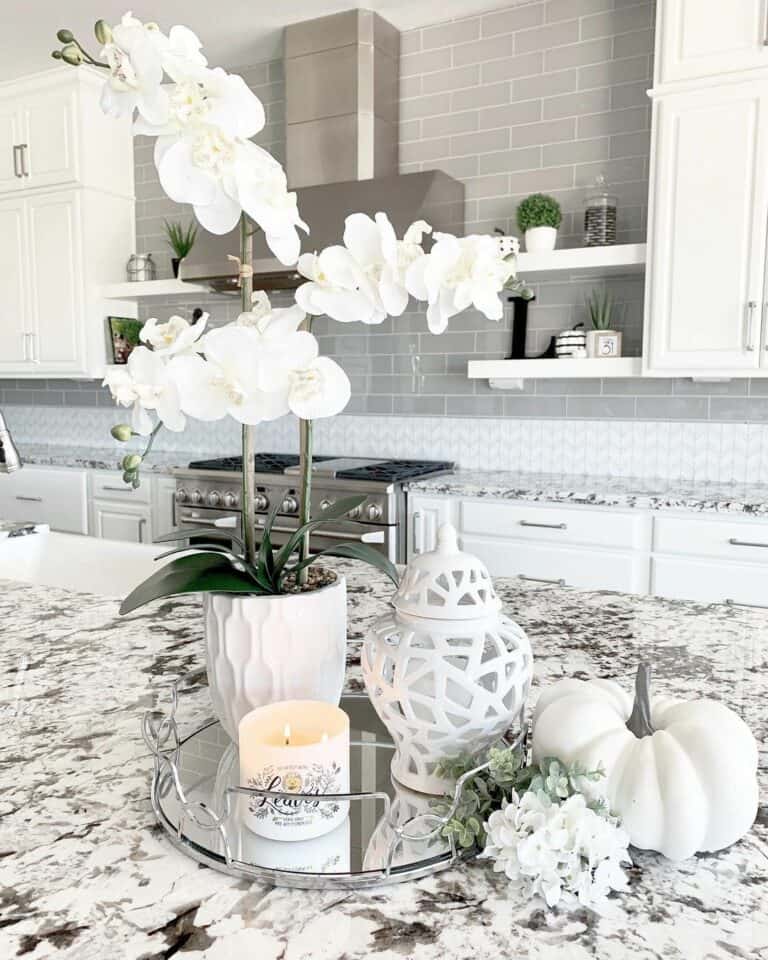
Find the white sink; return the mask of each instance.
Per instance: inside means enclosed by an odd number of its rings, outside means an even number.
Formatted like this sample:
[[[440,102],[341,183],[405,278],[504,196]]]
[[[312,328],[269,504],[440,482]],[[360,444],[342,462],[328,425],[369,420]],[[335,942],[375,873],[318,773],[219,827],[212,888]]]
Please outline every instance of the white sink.
[[[118,598],[122,598],[160,566],[154,559],[171,545],[145,545],[56,532],[46,532],[0,540],[0,579],[25,582]]]

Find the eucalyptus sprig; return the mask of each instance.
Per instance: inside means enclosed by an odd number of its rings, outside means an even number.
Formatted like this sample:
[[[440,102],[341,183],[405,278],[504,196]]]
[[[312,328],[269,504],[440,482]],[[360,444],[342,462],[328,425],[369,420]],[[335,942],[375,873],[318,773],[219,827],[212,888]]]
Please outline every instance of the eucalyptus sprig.
[[[606,776],[601,767],[590,771],[580,763],[566,764],[555,758],[545,758],[538,764],[524,765],[522,751],[514,748],[490,748],[486,766],[472,776],[464,783],[458,806],[442,830],[442,835],[448,839],[453,838],[458,847],[467,848],[485,843],[485,823],[491,813],[513,800],[513,794],[519,795],[529,790],[544,793],[553,803],[559,803],[577,793],[586,793],[589,807],[599,814],[607,813],[605,801],[600,797],[594,798],[589,795],[589,785]],[[438,767],[439,775],[456,782],[479,765],[477,756],[462,755],[442,762]],[[449,814],[453,805],[453,795],[433,802],[434,811],[443,817]]]

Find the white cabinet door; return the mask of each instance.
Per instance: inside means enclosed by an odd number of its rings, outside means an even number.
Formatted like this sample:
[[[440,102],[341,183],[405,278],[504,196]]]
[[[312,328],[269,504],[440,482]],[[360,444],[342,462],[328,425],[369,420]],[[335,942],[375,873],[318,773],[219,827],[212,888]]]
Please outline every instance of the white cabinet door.
[[[176,482],[174,478],[161,476],[153,479],[152,514],[152,535],[153,541],[160,536],[178,530],[176,523]]]
[[[27,235],[24,200],[13,197],[0,201],[0,275],[3,281],[0,302],[0,375],[6,375],[11,372],[21,372],[27,360],[29,340],[26,322],[28,304]]]
[[[61,90],[47,89],[36,94],[26,93],[22,102],[22,118],[23,148],[21,156],[24,187],[42,187],[68,183],[77,180],[77,160],[76,93],[70,85]]]
[[[101,538],[138,543],[151,543],[151,517],[148,508],[137,505],[105,501],[93,501],[92,506],[92,515],[93,521],[91,534]]]
[[[4,477],[0,483],[0,516],[10,521],[26,521],[49,524],[53,530],[83,534],[88,533],[87,488],[87,475],[85,470],[38,467],[26,465],[22,470]]]
[[[447,496],[426,496],[408,493],[408,525],[406,549],[408,558],[416,554],[432,551],[437,547],[437,531],[442,524],[450,522],[455,524],[458,502]]]
[[[747,375],[759,367],[768,195],[766,138],[768,101],[765,83],[748,82],[665,96],[655,102],[654,166],[650,201],[649,258],[646,281],[646,373],[687,376],[704,372],[714,375]]]
[[[16,191],[24,187],[19,146],[22,141],[18,105],[14,99],[0,100],[0,194]]]
[[[30,284],[31,292],[28,327],[31,332],[31,346],[32,358],[38,373],[64,374],[82,368],[84,353],[84,322],[80,214],[78,190],[62,190],[32,197],[27,200],[28,207]]]
[[[657,83],[661,83],[716,75],[768,65],[768,12],[765,0],[659,0],[657,19]]]
[[[727,563],[689,558],[677,558],[657,556],[652,559],[651,589],[655,595],[676,599],[690,600],[708,603],[722,603],[728,601],[740,604],[768,606],[768,578],[764,565]]]

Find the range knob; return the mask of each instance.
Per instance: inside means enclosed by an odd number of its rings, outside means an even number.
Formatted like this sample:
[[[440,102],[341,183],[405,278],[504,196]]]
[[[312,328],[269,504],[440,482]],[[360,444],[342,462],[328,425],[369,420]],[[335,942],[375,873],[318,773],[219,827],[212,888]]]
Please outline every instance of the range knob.
[[[194,489],[189,496],[190,502],[193,504],[200,504],[203,500],[203,496],[199,489]]]
[[[382,507],[378,504],[372,503],[366,508],[365,512],[366,516],[369,521],[377,521],[381,519],[382,515]]]
[[[299,505],[298,501],[294,495],[287,495],[282,502],[282,512],[287,513],[297,513]]]
[[[355,520],[359,519],[361,515],[362,511],[360,506],[357,506],[349,510],[347,514],[348,518]]]
[[[221,494],[217,491],[212,491],[207,494],[206,500],[208,505],[212,507],[217,507],[221,502]]]
[[[319,505],[321,511],[326,510],[332,506],[332,502],[326,498],[321,501]]]
[[[239,502],[239,498],[237,494],[232,492],[227,492],[224,496],[223,501],[224,505],[228,508],[234,508],[238,506]]]
[[[269,506],[269,501],[266,495],[259,493],[255,495],[254,501],[255,509],[258,511],[266,511]]]
[[[182,503],[186,501],[188,496],[186,490],[182,488],[176,490],[175,497],[176,501]]]

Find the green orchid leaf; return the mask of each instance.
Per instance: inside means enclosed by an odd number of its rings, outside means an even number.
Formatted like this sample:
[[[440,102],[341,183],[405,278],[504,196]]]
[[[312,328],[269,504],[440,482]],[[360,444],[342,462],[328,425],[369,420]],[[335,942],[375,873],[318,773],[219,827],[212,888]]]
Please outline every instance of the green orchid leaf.
[[[158,543],[172,542],[187,539],[192,536],[205,536],[209,538],[226,540],[236,544],[243,551],[243,543],[241,538],[228,528],[214,528],[207,526],[188,527],[185,530],[173,531],[154,538],[153,542]]]
[[[127,614],[154,600],[180,594],[204,592],[219,592],[249,594],[262,594],[266,593],[246,570],[237,569],[229,559],[218,553],[199,552],[191,555],[177,557],[154,573],[130,593],[121,604],[119,614]]]
[[[235,568],[244,568],[266,593],[273,593],[272,586],[268,580],[261,574],[257,568],[247,562],[244,558],[221,545],[215,544],[197,544],[193,546],[182,546],[165,552],[154,558],[156,561],[176,555],[205,552],[210,553],[217,553],[228,558]]]
[[[385,556],[367,544],[359,543],[349,543],[345,542],[333,545],[316,553],[290,568],[286,573],[297,574],[301,570],[315,562],[320,556],[332,554],[337,556],[360,560],[376,568],[382,572],[391,580],[395,587],[399,586],[399,574],[394,564]]]
[[[277,503],[270,510],[262,532],[262,538],[256,562],[257,568],[263,576],[274,588],[277,593],[278,579],[275,574],[275,562],[270,533],[281,504]]]
[[[345,517],[349,512],[362,504],[366,499],[366,495],[355,495],[338,500],[325,509],[314,519],[299,527],[289,538],[276,557],[275,564],[278,576],[282,579],[283,569],[288,562],[291,556],[297,549],[302,539],[305,535],[323,524]]]

